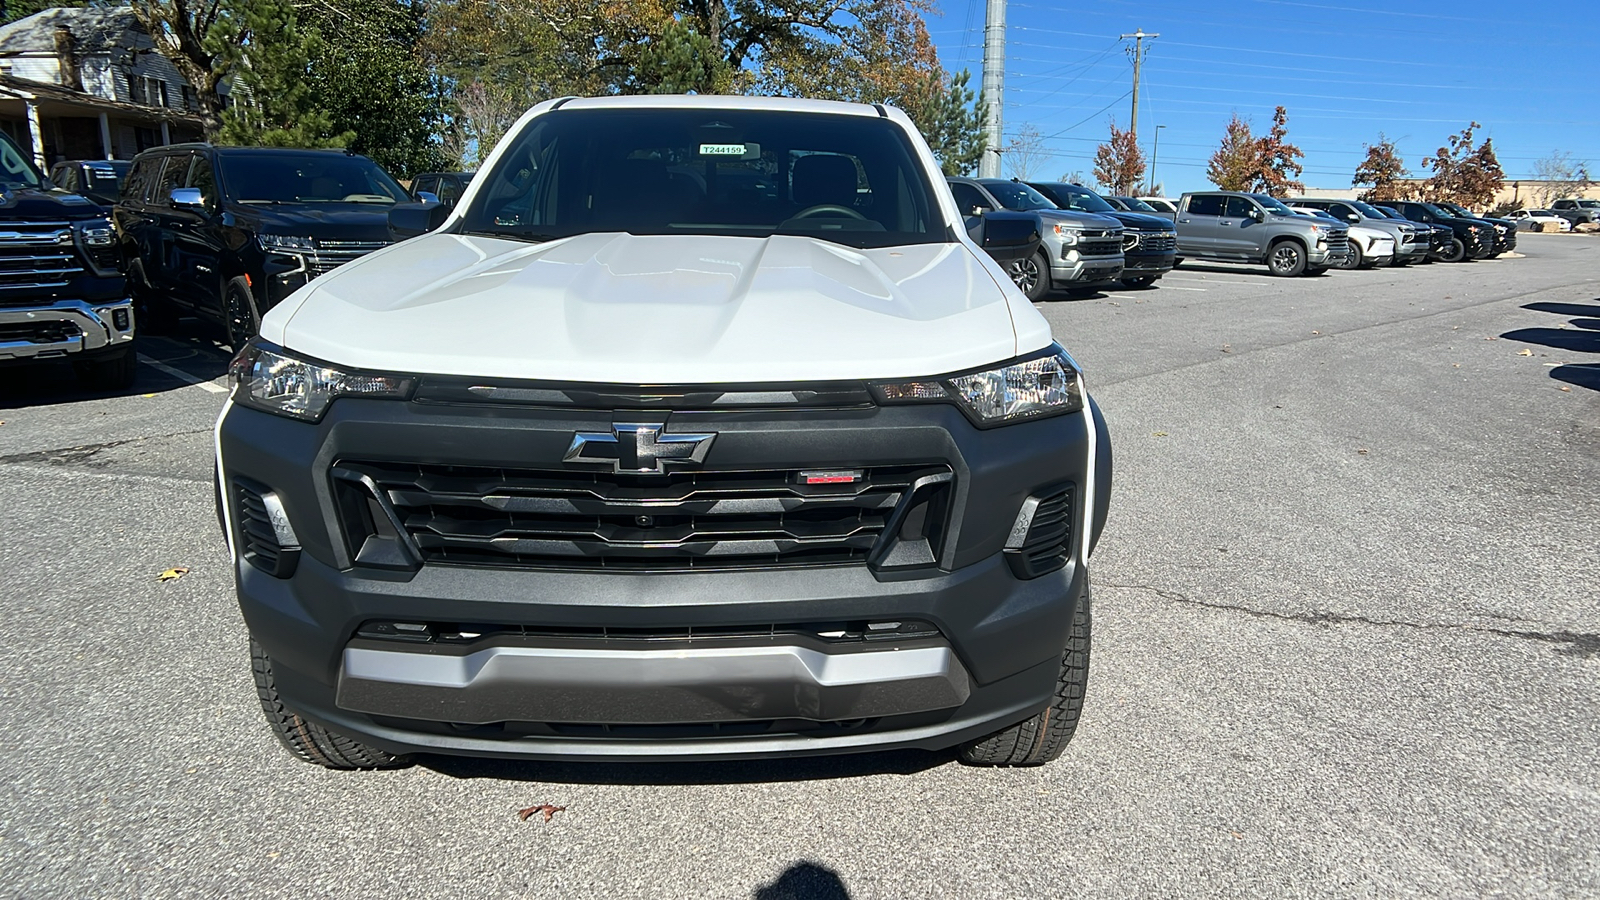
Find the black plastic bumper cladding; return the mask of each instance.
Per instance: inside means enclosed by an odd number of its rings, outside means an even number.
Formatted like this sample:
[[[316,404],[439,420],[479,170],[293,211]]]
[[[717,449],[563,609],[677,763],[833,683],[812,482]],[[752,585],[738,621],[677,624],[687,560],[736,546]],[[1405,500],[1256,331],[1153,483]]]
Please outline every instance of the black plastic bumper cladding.
[[[344,399],[335,401],[324,421],[311,425],[234,405],[219,428],[224,489],[238,528],[237,482],[274,492],[297,535],[301,556],[291,578],[274,577],[248,563],[238,568],[240,603],[251,632],[266,648],[287,701],[311,717],[396,747],[411,746],[411,731],[339,708],[334,698],[345,648],[362,624],[373,620],[483,622],[563,627],[667,628],[905,619],[933,623],[973,681],[970,699],[933,729],[943,736],[996,726],[997,717],[1020,717],[1047,700],[1075,601],[1087,578],[1075,537],[1064,568],[1027,581],[1016,578],[1002,552],[1022,502],[1045,487],[1083,480],[1089,443],[1085,417],[1071,414],[982,431],[948,404],[783,410],[675,411],[665,415],[667,433],[714,432],[717,438],[702,466],[708,471],[909,468],[918,474],[879,531],[889,538],[870,560],[820,566],[619,572],[537,566],[424,564],[406,544],[404,511],[369,499],[387,496],[361,483],[341,461],[514,470],[559,469],[575,433],[609,429],[616,419],[611,411]],[[1099,410],[1091,402],[1097,449],[1091,543],[1104,525],[1110,490],[1110,445]],[[342,524],[352,520],[367,530],[352,541]],[[873,740],[856,735],[838,746],[872,746]],[[447,743],[456,752],[500,752]],[[912,745],[941,743],[929,732]],[[1080,486],[1071,502],[1081,506],[1086,492]]]

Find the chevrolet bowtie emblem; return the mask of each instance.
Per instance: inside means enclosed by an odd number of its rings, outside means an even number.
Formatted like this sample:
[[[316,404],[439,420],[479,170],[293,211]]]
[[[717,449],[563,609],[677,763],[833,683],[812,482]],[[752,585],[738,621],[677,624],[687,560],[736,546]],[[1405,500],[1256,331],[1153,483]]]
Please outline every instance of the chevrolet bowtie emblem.
[[[564,459],[565,463],[610,464],[616,473],[635,474],[665,474],[667,464],[697,464],[703,462],[715,438],[715,434],[662,434],[663,424],[613,424],[611,433],[576,433]]]

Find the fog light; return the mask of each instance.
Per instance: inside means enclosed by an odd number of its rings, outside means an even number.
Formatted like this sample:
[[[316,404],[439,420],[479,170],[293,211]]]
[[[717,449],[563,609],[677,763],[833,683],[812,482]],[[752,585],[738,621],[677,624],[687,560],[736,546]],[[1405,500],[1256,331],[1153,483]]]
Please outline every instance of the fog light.
[[[113,311],[112,316],[114,327],[119,331],[126,331],[129,329],[131,322],[129,310],[125,308],[120,308]]]
[[[430,642],[433,637],[432,630],[427,624],[419,623],[374,621],[364,624],[357,632],[359,637],[417,642]]]

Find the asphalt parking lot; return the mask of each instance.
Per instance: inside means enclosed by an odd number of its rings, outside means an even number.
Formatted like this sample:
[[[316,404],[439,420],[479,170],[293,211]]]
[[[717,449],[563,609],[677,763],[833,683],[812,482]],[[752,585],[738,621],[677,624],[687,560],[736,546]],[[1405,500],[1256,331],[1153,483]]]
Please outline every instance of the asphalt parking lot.
[[[145,341],[139,384],[124,397],[84,397],[66,368],[0,380],[0,622],[0,895],[21,897],[226,896],[986,897],[1075,896],[1581,897],[1600,892],[1600,237],[1523,235],[1520,258],[1279,280],[1251,268],[1183,266],[1154,289],[1040,304],[1062,341],[1085,366],[1114,433],[1118,466],[1111,522],[1094,560],[1096,630],[1088,703],[1076,740],[1059,762],[1033,770],[978,770],[923,753],[734,764],[649,765],[514,763],[432,759],[402,772],[334,773],[295,761],[272,740],[255,701],[226,555],[212,510],[210,440],[226,358],[201,330]],[[566,811],[521,822],[516,810],[548,801]],[[191,571],[170,584],[154,576],[175,565]]]

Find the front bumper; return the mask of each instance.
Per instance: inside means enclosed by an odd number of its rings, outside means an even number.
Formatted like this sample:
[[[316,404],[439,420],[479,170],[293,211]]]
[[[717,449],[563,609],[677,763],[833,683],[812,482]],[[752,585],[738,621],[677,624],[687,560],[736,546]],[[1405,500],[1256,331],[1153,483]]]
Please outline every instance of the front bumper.
[[[1102,499],[1109,491],[1109,448],[1099,416],[1064,416],[988,431],[973,429],[955,408],[939,405],[778,413],[671,413],[672,429],[717,432],[708,467],[779,466],[863,467],[925,459],[949,465],[954,477],[949,519],[934,565],[895,571],[863,565],[644,572],[425,565],[407,571],[357,564],[344,544],[330,472],[339,459],[416,459],[462,465],[556,465],[575,432],[610,426],[612,412],[484,408],[343,399],[320,425],[303,424],[235,406],[226,411],[217,434],[230,523],[238,521],[235,481],[271,487],[299,539],[300,555],[290,577],[276,577],[235,553],[238,595],[249,630],[273,660],[276,685],[286,704],[315,722],[394,752],[437,752],[530,758],[585,756],[725,758],[907,747],[940,748],[1005,727],[1040,710],[1051,698],[1075,603],[1087,590],[1084,531],[1103,519]],[[1088,481],[1093,445],[1095,500],[1076,492],[1070,557],[1065,567],[1035,579],[1017,578],[1004,550],[1019,508],[1044,485]],[[751,638],[770,623],[809,623],[825,634],[828,622],[927,622],[931,634],[841,645],[778,628]],[[478,636],[458,645],[377,640],[357,633],[376,621],[450,623]],[[648,632],[653,643],[615,637]],[[688,633],[667,643],[660,632]]]
[[[112,302],[92,303],[80,300],[61,300],[28,307],[0,307],[0,363],[99,355],[115,352],[130,345],[136,334],[132,300],[121,299]]]
[[[1123,276],[1144,276],[1165,274],[1173,269],[1176,256],[1175,250],[1161,253],[1126,253],[1124,257]]]
[[[1122,254],[1106,257],[1085,257],[1078,255],[1076,251],[1069,248],[1062,255],[1051,260],[1051,283],[1060,284],[1071,284],[1081,286],[1113,283],[1121,277],[1125,266]]]

